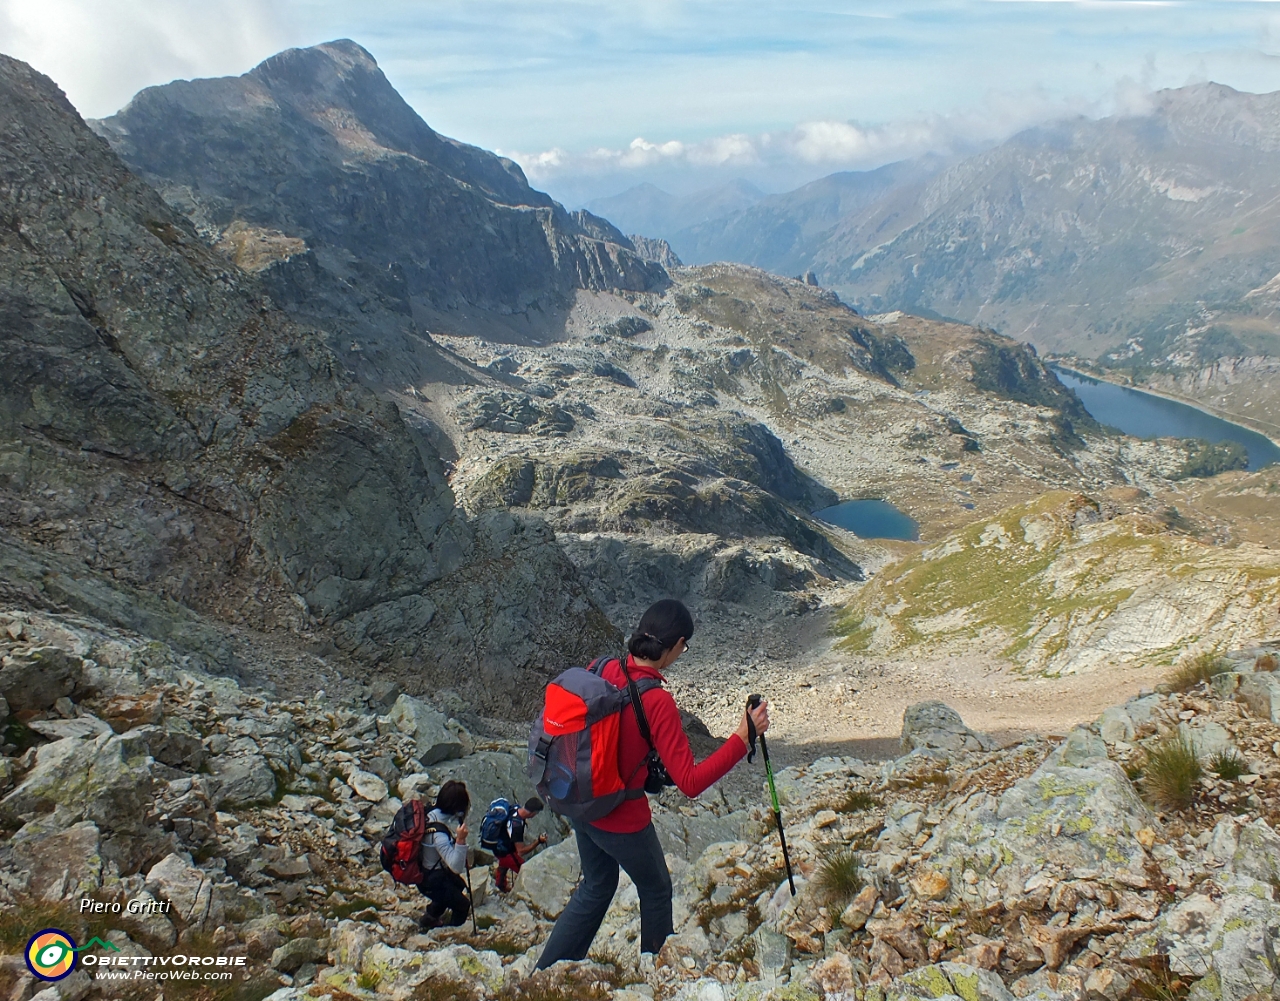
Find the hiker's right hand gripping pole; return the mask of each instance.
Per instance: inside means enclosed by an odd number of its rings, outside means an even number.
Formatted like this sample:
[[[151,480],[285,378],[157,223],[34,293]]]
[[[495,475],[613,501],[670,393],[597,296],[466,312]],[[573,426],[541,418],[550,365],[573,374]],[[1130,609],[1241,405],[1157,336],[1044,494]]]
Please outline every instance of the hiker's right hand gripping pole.
[[[751,694],[747,702],[747,722],[749,737],[749,747],[748,762],[754,759],[756,738],[758,738],[764,762],[773,811],[778,832],[791,895],[795,896],[796,892],[777,792],[766,739],[763,733],[757,734],[751,712],[759,706],[763,697],[758,694]]]

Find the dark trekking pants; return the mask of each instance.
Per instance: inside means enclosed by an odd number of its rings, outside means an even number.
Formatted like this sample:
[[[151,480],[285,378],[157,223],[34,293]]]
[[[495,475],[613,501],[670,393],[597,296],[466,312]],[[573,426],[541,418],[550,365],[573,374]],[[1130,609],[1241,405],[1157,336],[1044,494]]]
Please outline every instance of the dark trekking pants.
[[[441,919],[446,909],[451,911],[451,919],[446,923],[452,926],[461,926],[467,919],[470,909],[470,902],[465,892],[465,882],[460,876],[443,865],[427,872],[419,886],[420,892],[431,900],[426,912],[432,919]]]
[[[587,823],[575,825],[583,878],[553,929],[536,967],[543,969],[562,959],[581,960],[586,958],[594,937],[609,908],[618,885],[620,866],[636,885],[639,896],[641,919],[640,951],[656,953],[673,930],[671,879],[653,823],[638,832],[622,834],[603,831]]]

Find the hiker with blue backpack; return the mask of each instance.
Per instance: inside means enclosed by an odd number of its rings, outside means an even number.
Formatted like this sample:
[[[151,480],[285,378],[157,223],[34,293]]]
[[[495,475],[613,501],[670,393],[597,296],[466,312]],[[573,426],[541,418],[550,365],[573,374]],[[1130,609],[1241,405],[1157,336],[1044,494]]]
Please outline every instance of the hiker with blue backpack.
[[[539,846],[547,843],[546,833],[528,842],[523,841],[527,822],[543,811],[544,803],[536,797],[532,797],[519,807],[504,798],[493,800],[482,822],[480,846],[495,855],[497,863],[494,874],[496,888],[503,894],[510,890],[512,877],[520,872],[525,857]]]
[[[637,887],[641,916],[640,953],[657,953],[673,929],[671,879],[653,822],[646,795],[673,784],[687,797],[696,797],[724,776],[748,753],[750,743],[769,728],[768,703],[762,700],[745,714],[736,732],[703,762],[695,761],[673,696],[663,688],[664,672],[687,650],[695,628],[689,610],[679,600],[665,599],[649,607],[630,638],[626,658],[599,658],[587,668],[568,669],[547,686],[543,711],[530,736],[529,774],[552,809],[572,820],[583,874],[576,890],[556,922],[536,966],[543,970],[559,960],[584,960],[616,892],[621,868]]]

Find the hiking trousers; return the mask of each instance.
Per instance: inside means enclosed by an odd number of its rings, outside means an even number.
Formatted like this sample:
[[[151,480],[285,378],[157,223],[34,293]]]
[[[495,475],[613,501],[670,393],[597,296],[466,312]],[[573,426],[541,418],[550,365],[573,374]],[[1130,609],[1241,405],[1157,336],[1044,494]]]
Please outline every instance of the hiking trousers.
[[[446,923],[451,926],[461,926],[467,919],[470,909],[470,902],[465,891],[465,881],[458,875],[443,865],[426,872],[419,886],[420,892],[429,899],[430,903],[426,910],[427,915],[433,919],[441,919],[446,909],[451,911],[451,919]]]
[[[510,892],[512,880],[521,870],[524,861],[517,850],[514,849],[510,852],[502,855],[496,856],[497,864],[495,871],[495,884],[500,892],[505,893]]]
[[[618,885],[620,868],[628,874],[638,890],[641,919],[640,952],[656,953],[673,930],[671,879],[653,823],[634,833],[610,833],[584,822],[575,826],[583,878],[557,921],[536,967],[543,970],[559,960],[581,960],[586,958],[593,940],[610,906]]]

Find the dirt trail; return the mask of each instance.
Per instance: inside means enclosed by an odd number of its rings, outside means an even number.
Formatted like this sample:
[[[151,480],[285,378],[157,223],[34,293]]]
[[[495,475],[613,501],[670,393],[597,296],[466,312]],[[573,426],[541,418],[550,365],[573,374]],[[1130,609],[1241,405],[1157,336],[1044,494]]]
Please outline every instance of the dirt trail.
[[[1159,683],[1161,675],[1152,669],[1121,667],[1055,678],[1024,674],[983,654],[934,655],[908,659],[872,658],[836,650],[822,613],[737,623],[736,649],[749,651],[737,664],[728,637],[712,626],[702,645],[705,656],[677,664],[668,681],[680,704],[700,716],[715,734],[729,733],[737,725],[747,693],[765,692],[773,707],[772,749],[779,764],[790,764],[827,754],[850,754],[868,759],[896,755],[903,711],[912,703],[937,699],[957,710],[969,726],[1007,741],[1029,733],[1065,735],[1076,724],[1091,722],[1105,709]],[[786,653],[769,658],[769,649]]]

